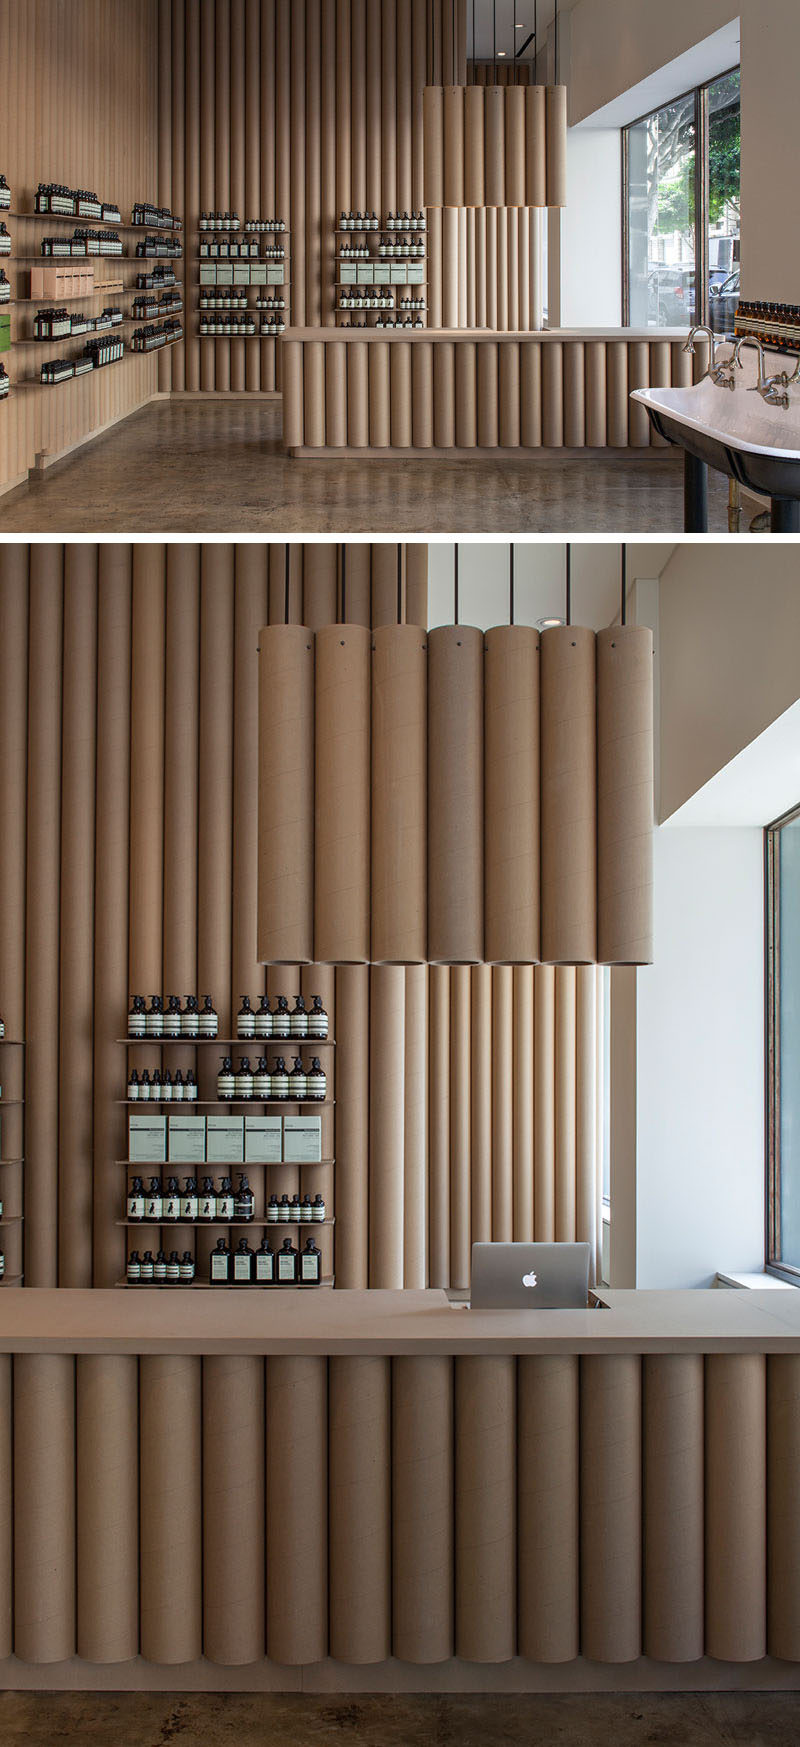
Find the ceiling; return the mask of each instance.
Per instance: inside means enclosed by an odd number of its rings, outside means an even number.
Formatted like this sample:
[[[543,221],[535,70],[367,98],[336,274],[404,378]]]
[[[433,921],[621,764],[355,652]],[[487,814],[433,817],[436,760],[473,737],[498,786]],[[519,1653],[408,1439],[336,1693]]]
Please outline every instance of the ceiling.
[[[511,59],[533,33],[535,21],[538,26],[541,49],[545,34],[554,17],[556,0],[515,0],[478,0],[474,0],[475,35],[477,44],[477,54],[473,57],[473,0],[467,0],[468,57],[491,61],[494,52],[496,15],[496,40],[498,57]],[[559,17],[569,10],[576,0],[558,0]],[[533,59],[534,42],[530,41],[524,52],[524,59]]]

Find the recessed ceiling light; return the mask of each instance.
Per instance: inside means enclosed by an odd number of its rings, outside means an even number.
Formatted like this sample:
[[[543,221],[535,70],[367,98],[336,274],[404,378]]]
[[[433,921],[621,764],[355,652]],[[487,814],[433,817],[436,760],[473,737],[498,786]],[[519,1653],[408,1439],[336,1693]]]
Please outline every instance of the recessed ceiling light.
[[[564,625],[566,621],[562,618],[550,617],[545,617],[535,620],[535,628],[541,632],[553,628],[559,627]]]
[[[498,58],[504,58],[506,55],[506,51],[502,50],[497,51]]]

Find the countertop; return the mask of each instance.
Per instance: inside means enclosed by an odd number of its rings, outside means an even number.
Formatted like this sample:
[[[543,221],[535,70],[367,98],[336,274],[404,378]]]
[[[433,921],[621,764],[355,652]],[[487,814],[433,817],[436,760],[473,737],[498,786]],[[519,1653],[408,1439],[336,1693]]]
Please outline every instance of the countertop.
[[[686,341],[688,334],[687,328],[593,328],[504,331],[482,328],[460,328],[384,329],[372,328],[354,329],[330,327],[297,327],[286,327],[282,337],[283,341],[332,343],[365,341],[369,343],[379,341],[421,343],[435,341],[482,343],[534,341],[544,343],[561,342],[604,341],[667,343]],[[705,339],[701,335],[699,345]]]
[[[97,1354],[128,1353],[395,1355],[465,1355],[570,1353],[800,1352],[800,1292],[711,1290],[603,1292],[603,1308],[570,1311],[482,1312],[451,1307],[443,1291],[266,1291],[220,1288],[201,1291],[139,1287],[125,1291],[20,1289],[0,1293],[0,1352]]]

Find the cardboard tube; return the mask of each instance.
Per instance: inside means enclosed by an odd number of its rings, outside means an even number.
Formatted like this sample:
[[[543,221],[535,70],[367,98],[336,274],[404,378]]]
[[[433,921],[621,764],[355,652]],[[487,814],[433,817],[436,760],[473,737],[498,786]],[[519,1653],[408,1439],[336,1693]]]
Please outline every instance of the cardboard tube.
[[[262,1660],[265,1643],[265,1436],[264,1361],[259,1357],[229,1355],[203,1357],[203,1649],[209,1662],[235,1667]]]
[[[508,85],[505,90],[505,194],[504,205],[509,208],[522,208],[526,206],[526,124],[525,91],[522,86]]]
[[[434,387],[434,348],[431,342],[415,343],[411,349],[412,357],[412,435],[414,448],[431,448],[434,442],[434,411],[433,407]]]
[[[426,542],[411,542],[406,544],[405,552],[406,590],[405,622],[426,629],[428,622],[428,571],[429,561],[428,546]],[[414,346],[412,353],[417,350]]]
[[[698,1354],[647,1355],[643,1360],[644,1582],[644,1654],[663,1662],[688,1662],[700,1659],[704,1652],[703,1459],[703,1356]]]
[[[550,963],[592,963],[596,956],[595,633],[576,626],[558,626],[543,632],[541,639],[541,901],[542,957]]]
[[[24,925],[26,893],[26,793],[28,710],[28,625],[29,551],[24,544],[6,545],[0,555],[0,841],[4,845],[0,863],[0,983],[7,1036],[22,1038],[25,1032],[26,939]],[[22,1107],[2,1111],[2,1152],[5,1159],[24,1157]],[[6,1214],[22,1214],[24,1165],[5,1165],[2,1174]],[[3,1050],[3,1079],[7,1097],[22,1097],[24,1068],[21,1050]],[[3,1241],[7,1274],[23,1274],[23,1226],[6,1228]],[[0,1531],[0,1645],[7,1629],[6,1598],[11,1606],[11,1566],[3,1551],[3,1528]],[[10,1421],[0,1410],[1,1438],[10,1438]],[[0,1391],[10,1386],[10,1359],[5,1382],[0,1384]],[[0,1519],[6,1504],[0,1500]]]
[[[327,1588],[328,1520],[327,1474],[328,1406],[327,1361],[317,1356],[269,1357],[266,1363],[266,1448],[267,1470],[266,1541],[267,1592],[267,1654],[272,1662],[293,1666],[321,1661],[328,1652]]]
[[[585,439],[589,448],[606,448],[607,439],[606,342],[592,342],[585,345]]]
[[[534,84],[527,87],[525,91],[526,159],[527,206],[534,208],[544,208],[547,204],[547,138],[545,90],[544,86]]]
[[[406,1288],[425,1288],[427,1284],[428,1176],[427,1157],[428,1077],[428,968],[423,965],[409,965],[404,972],[405,1005],[404,1026],[404,1066],[403,1181],[404,1203],[403,1238],[403,1283]]]
[[[455,1599],[457,1655],[469,1661],[488,1663],[509,1661],[516,1653],[516,1426],[515,1422],[516,1362],[513,1356],[458,1358],[455,1362]]]
[[[567,88],[563,84],[546,88],[545,102],[546,116],[546,190],[548,207],[564,207],[567,202],[566,170],[567,160]]]
[[[443,207],[445,203],[444,197],[445,175],[444,131],[444,92],[442,86],[426,86],[423,92],[424,183],[424,207]]]
[[[768,1589],[769,1654],[787,1661],[800,1662],[800,1501],[798,1497],[797,1476],[800,1469],[800,1358],[794,1354],[769,1355],[767,1362],[768,1418]]]
[[[555,973],[555,1228],[556,1242],[575,1242],[575,1100],[576,1078],[576,970],[573,965],[558,966]]]
[[[485,159],[485,205],[496,208],[506,205],[505,182],[505,91],[502,86],[487,86],[484,91]]]
[[[455,440],[458,448],[474,448],[477,440],[477,345],[464,340],[455,347]]]
[[[518,1450],[525,1455],[519,1462],[518,1494],[519,1654],[534,1663],[571,1662],[579,1653],[579,1360],[576,1355],[523,1357],[518,1360]]]
[[[479,448],[497,449],[499,441],[499,429],[498,344],[486,341],[477,346],[477,431]]]
[[[354,447],[369,447],[369,421],[368,346],[366,342],[354,341],[346,344],[348,363],[348,445]]]
[[[534,1225],[534,1138],[533,1115],[534,1082],[533,1075],[534,1039],[534,969],[528,965],[515,965],[513,971],[513,1211],[513,1236],[516,1243],[533,1241]]]
[[[465,147],[464,202],[468,208],[482,208],[485,204],[485,155],[484,102],[483,91],[477,86],[467,86],[464,93],[464,135]]]
[[[404,1065],[405,975],[402,966],[384,965],[372,967],[370,998],[370,1287],[399,1289],[403,1287],[404,1164]]]
[[[316,448],[325,446],[325,348],[321,342],[304,342],[304,442],[307,446]]]
[[[347,349],[346,344],[334,344],[325,345],[326,381],[326,420],[325,441],[327,447],[347,447]]]
[[[16,1354],[13,1366],[14,1402],[13,1406],[15,1490],[14,1499],[14,1599],[15,1621],[14,1653],[21,1661],[38,1664],[64,1661],[75,1654],[75,1362],[71,1355]]]
[[[390,389],[390,352],[393,348],[377,342],[368,346],[369,402],[369,439],[371,448],[389,448],[391,441],[391,419],[392,403]],[[345,352],[344,346],[330,346],[328,350]]]
[[[562,343],[553,341],[542,345],[542,440],[544,448],[561,448],[564,443],[564,347]]]
[[[304,344],[300,341],[284,341],[281,348],[282,368],[282,397],[283,443],[286,450],[303,446],[305,441],[304,428]]]
[[[258,953],[261,962],[311,962],[313,958],[314,713],[314,638],[305,626],[276,626],[261,629],[259,644],[259,842]]]
[[[495,1242],[511,1242],[513,1238],[513,978],[511,965],[496,965],[491,972],[492,996],[492,1044],[493,1066],[492,1095],[492,1237]]]
[[[300,1168],[299,1194],[321,1193],[330,1214],[335,1218],[337,1213],[335,1192],[336,1176],[335,1160],[337,1155],[335,1118],[336,1108],[328,1106],[320,1112],[322,1160],[335,1161],[329,1164],[316,1164]],[[308,1008],[312,1007],[314,994],[319,994],[329,1017],[329,1036],[338,1037],[338,1019],[336,995],[336,971],[333,965],[316,964],[301,970],[301,990]],[[317,1240],[322,1254],[322,1278],[334,1276],[334,1230],[323,1227]],[[336,1090],[334,1069],[338,1069],[339,1050],[335,1056],[327,1061],[331,1077],[331,1090]]]
[[[370,697],[372,633],[365,627],[331,624],[315,633],[315,706],[314,955],[318,962],[365,962],[369,957],[370,851]]]
[[[66,1288],[92,1285],[91,1209],[92,1193],[92,953],[87,949],[94,928],[94,870],[97,646],[97,547],[72,543],[65,548],[61,781],[62,810],[60,881],[60,930],[59,1155],[71,1163],[59,1179],[59,1280]]]
[[[329,1420],[329,1461],[330,1655],[340,1661],[359,1664],[384,1661],[391,1653],[391,1362],[385,1357],[334,1357],[329,1362],[330,1411]]]
[[[202,993],[210,990],[217,1000],[220,1036],[230,1036],[231,932],[230,896],[232,888],[234,671],[234,549],[230,544],[212,544],[201,548],[201,587],[198,770],[203,774],[198,786],[198,979]],[[216,1094],[215,1063],[209,1050],[197,1061],[201,1099]],[[202,1254],[198,1237],[198,1263]]]
[[[13,1604],[13,1523],[14,1500],[13,1491],[13,1420],[12,1397],[12,1359],[8,1353],[0,1356],[0,1655],[4,1660],[13,1654],[14,1609]]]
[[[649,344],[645,342],[631,342],[628,347],[628,381],[629,395],[636,390],[649,388]],[[628,417],[629,443],[631,447],[640,448],[650,447],[650,422],[646,407],[629,399],[628,404]]]
[[[564,445],[568,448],[581,448],[585,446],[586,438],[585,394],[585,348],[583,342],[569,342],[564,345],[563,360],[564,384]]]
[[[454,966],[450,971],[450,1041],[449,1076],[450,1140],[449,1144],[450,1268],[449,1285],[464,1289],[469,1284],[471,1268],[471,1179],[472,1172],[470,1071],[471,1061],[471,972],[467,966]]]
[[[397,341],[388,346],[390,357],[390,372],[391,440],[393,449],[406,449],[412,446],[412,415],[411,344],[404,341]]]
[[[144,1356],[140,1359],[140,1521],[141,1655],[148,1661],[168,1665],[191,1661],[202,1655],[202,1515],[201,1476],[202,1390],[200,1358],[192,1355]]]
[[[372,698],[372,960],[380,962],[423,962],[426,957],[427,826],[426,822],[427,756],[427,638],[416,625],[378,627],[373,633]]]
[[[597,638],[597,868],[598,958],[605,963],[641,964],[653,962],[653,840],[654,818],[653,765],[653,637],[649,627],[619,624],[600,631]]]
[[[598,1204],[601,1199],[601,1188],[598,1177],[597,1120],[597,1029],[598,973],[593,966],[579,966],[576,971],[575,1132],[575,1234],[577,1241],[590,1243],[590,1284],[595,1285],[595,1250]]]
[[[338,615],[343,621],[370,626],[371,622],[371,550],[368,544],[347,543],[341,547],[341,579],[340,583],[341,609]],[[343,351],[344,347],[330,346],[328,351]]]
[[[428,1109],[429,1183],[429,1285],[434,1286],[448,1285],[450,1274],[450,970],[446,967],[430,966],[429,973],[429,1102]]]
[[[336,1277],[340,1287],[363,1290],[368,1284],[369,1234],[368,1230],[369,1182],[369,972],[366,966],[342,966],[336,973],[337,1016],[336,1107],[336,1194],[337,1206]]]
[[[63,549],[56,544],[32,546],[30,557],[28,642],[28,696],[37,698],[37,707],[28,709],[27,778],[27,844],[25,922],[25,1034],[43,1083],[54,1088],[58,1083],[59,1016],[59,907],[61,792],[61,736]],[[58,1273],[58,1111],[55,1097],[28,1100],[25,1125],[25,1273],[28,1286],[56,1286]]]
[[[534,962],[539,955],[539,634],[525,626],[497,626],[486,632],[484,741],[485,747],[485,810],[484,825],[486,924],[485,955],[490,961],[512,963]]]
[[[534,1235],[537,1241],[555,1242],[555,969],[550,966],[537,966],[534,975],[534,1098],[535,1216]]]
[[[493,1096],[492,967],[484,964],[473,967],[470,973],[470,1035],[471,1049],[470,1072],[470,1205],[472,1242],[490,1242],[492,1237],[492,1130]]]
[[[427,210],[427,250],[429,283],[428,290],[428,328],[438,329],[443,326],[443,208],[433,207]]]
[[[444,165],[444,207],[464,207],[465,190],[465,87],[456,85],[444,87],[443,99]]]
[[[520,436],[523,447],[538,448],[542,446],[542,353],[544,349],[539,341],[523,341],[520,347],[520,384],[521,418]]]
[[[589,1356],[581,1359],[581,1653],[593,1661],[616,1663],[637,1660],[641,1650],[641,1361],[638,1355]]]
[[[687,353],[684,342],[678,341],[671,344],[671,357],[670,380],[672,386],[679,387],[691,386],[693,379],[693,362],[691,354]]]
[[[457,963],[479,962],[483,955],[483,634],[474,627],[440,626],[429,632],[428,785],[428,958],[433,961]]]
[[[706,1654],[724,1661],[743,1662],[760,1660],[766,1653],[766,1359],[762,1354],[707,1354],[705,1374],[705,1512]]]
[[[117,1354],[112,1356],[83,1356],[76,1359],[77,1495],[77,1655],[91,1663],[117,1663],[137,1657],[139,1642],[138,1362],[135,1357]]]
[[[433,358],[433,390],[434,394],[433,417],[433,441],[437,448],[452,448],[455,443],[455,343],[441,340],[432,346]]]
[[[498,440],[500,447],[518,449],[520,441],[520,349],[517,343],[508,341],[498,346]]]
[[[392,1508],[393,1549],[392,1562],[393,1594],[392,1653],[397,1659],[417,1664],[432,1664],[450,1659],[454,1646],[453,1589],[454,1559],[453,1512],[453,1362],[447,1357],[399,1357],[392,1362],[393,1485]]]
[[[398,559],[402,557],[402,550],[395,543],[377,542],[370,547],[371,573],[371,622],[374,629],[403,622],[403,587],[402,562],[398,565]]]
[[[610,447],[627,448],[629,444],[628,423],[628,348],[624,342],[609,341],[606,348],[607,368],[608,418],[608,443]]]
[[[454,206],[447,206],[442,213],[442,252],[441,256],[442,316],[442,326],[447,329],[457,329],[460,324],[459,293],[459,209]]]

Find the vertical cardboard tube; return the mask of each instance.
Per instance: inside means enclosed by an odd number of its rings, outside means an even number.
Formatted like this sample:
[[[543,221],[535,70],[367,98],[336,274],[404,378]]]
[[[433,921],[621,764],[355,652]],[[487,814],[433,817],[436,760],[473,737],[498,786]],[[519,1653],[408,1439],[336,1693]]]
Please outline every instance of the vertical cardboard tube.
[[[0,1358],[0,1655],[4,1660],[12,1655],[14,1642],[13,1563],[13,1513],[14,1507],[13,1484],[13,1415],[12,1392],[12,1359],[10,1354],[2,1354]]]
[[[701,1354],[647,1355],[643,1360],[643,1452],[644,1654],[664,1663],[699,1661],[704,1651],[704,1583],[703,1422],[704,1362]]]
[[[404,1210],[403,1174],[404,1152],[404,1070],[405,972],[400,965],[374,966],[371,974],[370,1017],[370,1287],[399,1289],[403,1287],[403,1240]]]
[[[397,1659],[422,1665],[443,1662],[454,1654],[453,1592],[454,1563],[453,1526],[453,1362],[447,1357],[397,1357],[392,1364],[392,1446],[393,1611],[392,1652]]]
[[[75,1584],[75,1361],[71,1355],[31,1354],[15,1355],[13,1366],[14,1398],[13,1402],[15,1495],[14,1502],[14,1599],[15,1621],[14,1654],[24,1663],[62,1662],[74,1655],[76,1645]]]
[[[427,542],[411,542],[406,544],[405,555],[406,583],[406,602],[405,621],[409,624],[425,628],[428,623],[428,579],[429,557]],[[416,346],[411,350],[416,351]]]
[[[511,208],[522,208],[526,206],[526,124],[525,88],[517,85],[508,85],[505,90],[505,193],[504,206]]]
[[[527,448],[539,448],[542,444],[542,354],[544,349],[540,341],[526,341],[521,342],[520,352],[521,444]]]
[[[391,421],[392,403],[390,389],[390,357],[393,347],[376,341],[368,346],[369,401],[369,440],[371,448],[388,448],[391,442]],[[338,351],[344,348],[333,345],[328,350]]]
[[[770,1655],[786,1661],[800,1662],[800,1498],[796,1479],[800,1468],[800,1358],[795,1354],[769,1355],[767,1360],[768,1426],[768,1649]]]
[[[387,542],[377,542],[370,547],[371,581],[371,621],[373,629],[396,625],[403,622],[403,590],[402,561],[398,569],[398,559],[403,557],[396,544]]]
[[[372,633],[364,626],[331,624],[315,633],[315,711],[314,956],[317,962],[366,962],[370,949],[370,698]]]
[[[483,634],[475,627],[440,626],[429,632],[428,757],[428,958],[433,961],[460,963],[479,962],[483,957],[484,934],[483,923]]]
[[[280,1356],[266,1360],[266,1484],[267,1654],[272,1662],[293,1666],[322,1661],[328,1650],[327,1550],[328,1546],[328,1362],[321,1356]]]
[[[387,345],[390,353],[391,413],[391,442],[394,449],[409,449],[412,443],[412,413],[411,346],[408,342],[399,340]]]
[[[439,340],[433,347],[433,385],[434,395],[433,418],[433,439],[435,447],[441,449],[453,448],[455,441],[455,343]]]
[[[369,447],[369,416],[368,343],[359,341],[346,342],[348,361],[348,446],[358,448]]]
[[[167,1665],[193,1661],[202,1654],[202,1397],[201,1358],[184,1354],[164,1356],[143,1356],[140,1360],[140,1523],[141,1653],[146,1661]]]
[[[431,448],[434,442],[434,419],[433,408],[434,386],[434,347],[430,342],[419,341],[412,346],[412,438],[414,448]]]
[[[265,1443],[264,1359],[257,1356],[228,1355],[203,1357],[203,1653],[210,1662],[232,1667],[262,1660],[265,1646]]]
[[[545,87],[533,83],[525,89],[526,159],[527,205],[532,208],[544,208],[547,204],[547,139]]]
[[[641,1650],[641,1361],[638,1355],[589,1356],[581,1359],[581,1653],[593,1661],[619,1663],[637,1660]]]
[[[259,836],[258,955],[261,962],[291,963],[313,961],[314,713],[314,637],[304,625],[263,627],[259,641]]]
[[[458,448],[475,448],[477,438],[477,346],[464,339],[455,348],[455,391],[456,395],[455,418],[455,440]]]
[[[636,390],[649,388],[649,344],[645,342],[631,342],[628,347],[628,379],[629,395]],[[647,448],[650,443],[650,422],[646,407],[639,402],[628,400],[628,413],[629,445],[634,448]]]
[[[566,448],[583,448],[586,442],[585,375],[585,347],[583,342],[568,342],[564,348],[563,360],[564,372],[564,443]]]
[[[372,634],[372,920],[371,957],[376,962],[423,962],[427,956],[427,660],[427,635],[414,625],[391,625],[378,628]]]
[[[77,1357],[76,1364],[77,1581],[77,1655],[91,1663],[118,1663],[135,1658],[139,1647],[139,1488],[138,1465],[138,1362],[135,1356],[116,1354]]]
[[[534,1100],[535,1216],[534,1235],[537,1241],[551,1242],[555,1240],[555,969],[551,966],[537,966],[534,975]]]
[[[506,340],[497,347],[498,355],[498,441],[501,448],[518,449],[520,442],[520,348],[516,341]]]
[[[692,357],[686,350],[684,342],[679,341],[671,343],[670,382],[673,387],[687,387],[692,385],[693,376]]]
[[[668,387],[671,383],[671,347],[668,341],[651,341],[649,345],[649,386],[654,387]],[[657,432],[650,424],[649,435],[651,446],[657,448],[669,448],[668,440]]]
[[[596,956],[595,633],[577,626],[560,626],[546,630],[541,636],[541,908],[542,958],[551,963],[592,963]]]
[[[534,1234],[534,1128],[533,1121],[534,1099],[534,971],[532,965],[514,965],[513,976],[513,1235],[515,1242],[531,1242]]]
[[[287,340],[282,343],[281,351],[283,370],[282,396],[283,446],[288,450],[303,446],[305,442],[304,425],[304,362],[305,346],[301,340]]]
[[[766,1358],[761,1353],[707,1354],[705,1376],[705,1490],[706,1654],[723,1661],[738,1662],[759,1661],[766,1653]]]
[[[606,345],[603,341],[587,343],[585,347],[585,433],[586,445],[591,448],[605,448],[607,441],[607,420]]]
[[[617,624],[597,633],[597,863],[598,959],[609,964],[645,964],[653,961],[653,834],[654,824],[653,755],[653,637],[649,627]]]
[[[23,1038],[25,1034],[26,943],[25,930],[26,880],[26,743],[28,728],[28,624],[29,552],[26,544],[6,545],[0,555],[0,840],[4,847],[0,862],[0,985],[3,991],[3,1013],[7,1037]],[[23,1159],[23,1108],[9,1107],[2,1115],[2,1154],[5,1160]],[[6,1217],[23,1213],[24,1163],[16,1165],[5,1164],[1,1174]],[[22,1050],[3,1050],[3,1081],[6,1097],[22,1098],[24,1065]],[[5,1228],[3,1242],[8,1276],[23,1274],[23,1225]],[[0,1643],[6,1641],[6,1608],[11,1609],[11,1550],[6,1559],[0,1530]],[[11,1438],[11,1420],[0,1410],[3,1441]],[[10,1389],[10,1359],[3,1361],[3,1404],[6,1388]],[[0,1519],[6,1508],[0,1501]]]
[[[496,341],[486,339],[477,344],[477,424],[478,444],[480,448],[496,449],[499,442],[499,377],[498,345]]]
[[[445,86],[443,96],[444,174],[444,206],[459,208],[465,205],[465,87],[457,86]]]
[[[513,1356],[460,1357],[455,1360],[455,1584],[456,1654],[465,1660],[486,1663],[509,1661],[516,1653],[516,1361]]]
[[[450,1206],[450,1285],[464,1289],[469,1284],[471,1268],[471,1098],[470,1094],[471,1038],[471,970],[465,966],[455,966],[450,971],[450,1058],[449,1062],[450,1160],[449,1200]]]
[[[62,731],[62,819],[60,875],[60,943],[59,1140],[60,1157],[69,1161],[69,1169],[59,1175],[59,1280],[66,1288],[92,1285],[92,953],[87,948],[94,930],[94,871],[97,661],[97,547],[82,543],[65,547]]]
[[[506,205],[505,184],[505,89],[501,86],[486,86],[484,94],[485,142],[485,205],[496,208]]]
[[[348,543],[341,548],[340,607],[339,617],[346,622],[371,626],[371,547],[365,543]],[[344,347],[329,347],[329,350],[341,351]]]
[[[576,968],[570,965],[558,966],[555,973],[556,994],[555,999],[556,1025],[555,1052],[555,1150],[556,1242],[575,1242],[575,1101],[576,1079]]]
[[[299,1192],[301,1196],[321,1194],[330,1218],[336,1218],[336,1188],[337,1178],[335,1162],[337,1154],[335,1117],[337,1105],[331,1103],[320,1111],[321,1160],[334,1162],[300,1166]],[[316,964],[302,969],[300,980],[301,990],[308,1008],[312,1006],[314,995],[318,994],[329,1016],[329,1037],[338,1037],[338,1018],[336,996],[336,971],[334,965]],[[321,1250],[323,1279],[334,1276],[334,1229],[323,1227],[316,1240]],[[329,1055],[327,1065],[333,1091],[334,1068],[338,1069],[338,1049],[335,1058]]]
[[[330,1654],[340,1661],[361,1664],[383,1661],[391,1652],[391,1361],[384,1357],[333,1357],[329,1362],[330,1392],[329,1439]]]
[[[545,102],[546,116],[546,191],[548,207],[564,207],[567,201],[567,88],[563,84],[546,88]]]
[[[542,347],[542,440],[544,448],[561,448],[564,443],[564,345],[559,341],[548,341]]]
[[[403,1232],[403,1280],[405,1288],[423,1288],[427,1286],[428,1174],[427,1162],[428,1058],[428,968],[423,965],[407,966],[404,973],[405,994],[403,1171],[404,1209]]]
[[[608,443],[611,448],[627,448],[629,443],[628,426],[628,348],[624,342],[609,341],[606,348],[607,364],[607,393]]]
[[[576,972],[576,1078],[575,1101],[575,1234],[577,1241],[590,1243],[590,1284],[595,1285],[595,1246],[599,1203],[602,1198],[598,1175],[597,1127],[597,1018],[599,973],[593,966],[578,966]]]
[[[492,1123],[493,1103],[492,966],[483,964],[474,967],[470,973],[470,993],[471,1007],[470,1030],[471,1055],[470,1066],[470,1181],[471,1242],[490,1242],[492,1237]]]
[[[320,342],[305,341],[304,349],[304,443],[311,448],[321,448],[325,446],[325,346]]]
[[[525,1357],[518,1359],[518,1449],[525,1454],[519,1465],[518,1488],[519,1654],[532,1662],[555,1663],[571,1661],[579,1655],[579,1358],[573,1355]]]
[[[458,328],[460,324],[459,297],[459,209],[454,206],[447,206],[442,213],[442,256],[441,278],[442,292],[442,326],[449,330]]]
[[[445,174],[444,125],[444,92],[442,86],[426,86],[423,93],[424,182],[424,206],[442,208],[445,203],[444,196]]]
[[[526,626],[497,626],[486,632],[484,740],[485,748],[485,809],[484,822],[486,914],[485,957],[493,962],[532,963],[539,955],[539,633]]]
[[[428,290],[429,309],[428,314],[428,327],[432,329],[440,329],[443,325],[443,209],[439,207],[429,207],[427,213],[427,250],[429,283]]]
[[[491,971],[492,993],[492,1239],[497,1242],[511,1242],[513,1237],[513,973],[510,965],[496,965]]]
[[[469,208],[482,208],[485,203],[485,143],[484,120],[484,93],[478,85],[466,86],[464,97],[464,134],[465,148],[464,203]]]
[[[337,1027],[336,1076],[336,1198],[337,1202],[336,1275],[340,1287],[362,1290],[368,1286],[369,1120],[369,969],[361,965],[340,967],[336,974]]]
[[[58,1087],[59,1011],[59,882],[60,874],[63,549],[56,544],[32,546],[30,557],[28,642],[28,697],[38,703],[28,710],[25,947],[25,1035],[43,1085]],[[47,1099],[30,1099],[25,1114],[25,1275],[28,1286],[56,1286],[58,1265],[58,1104],[52,1090]]]
[[[430,1086],[428,1106],[429,1182],[429,1285],[436,1286],[448,1285],[450,1274],[450,972],[447,967],[431,966],[429,972],[429,1068]]]
[[[327,447],[347,447],[347,343],[330,343],[325,346],[326,372],[326,426],[325,439]]]

